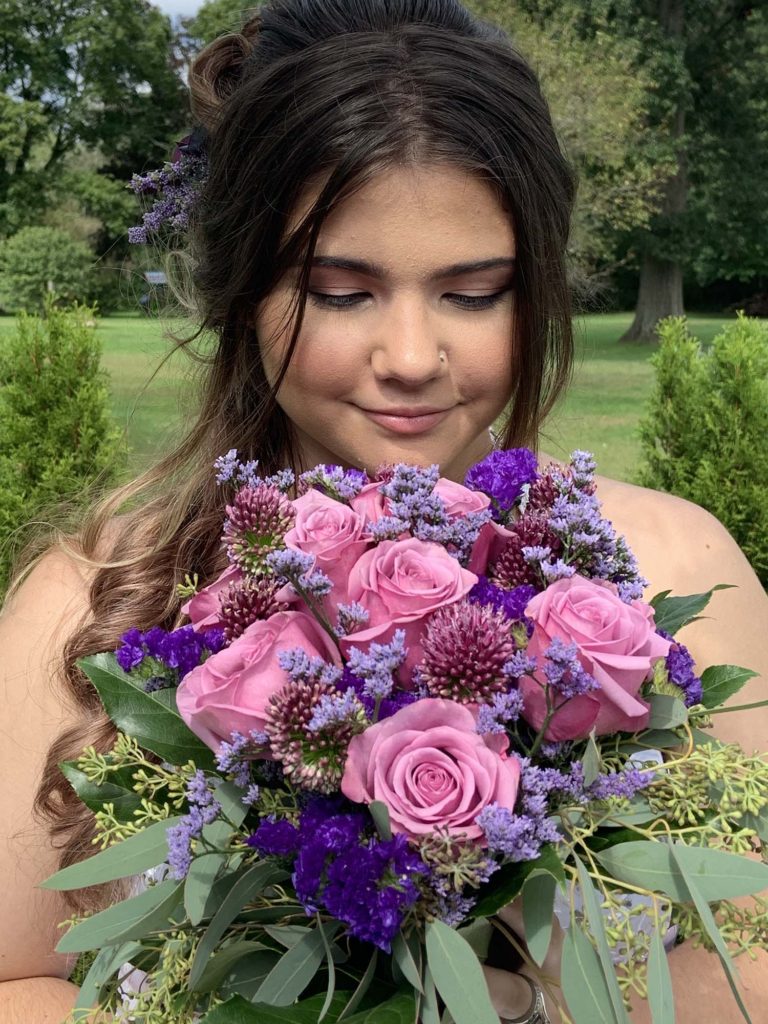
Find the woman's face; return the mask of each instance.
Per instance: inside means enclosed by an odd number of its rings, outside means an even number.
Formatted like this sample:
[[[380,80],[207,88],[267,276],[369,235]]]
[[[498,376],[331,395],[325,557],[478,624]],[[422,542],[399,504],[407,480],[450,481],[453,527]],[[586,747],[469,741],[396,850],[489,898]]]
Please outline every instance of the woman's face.
[[[276,398],[293,424],[303,467],[323,462],[374,470],[381,463],[439,464],[443,475],[461,481],[467,468],[490,451],[488,428],[505,407],[512,389],[512,342],[515,239],[509,219],[487,183],[447,164],[393,169],[380,175],[344,203],[325,220],[317,242],[304,320],[296,349]],[[287,276],[258,309],[255,322],[268,381],[275,381],[291,334],[284,319],[295,295],[297,273]],[[288,227],[292,231],[315,198],[317,191],[307,196]],[[453,265],[493,260],[498,265],[477,269],[458,269]],[[327,265],[331,259],[368,266]]]

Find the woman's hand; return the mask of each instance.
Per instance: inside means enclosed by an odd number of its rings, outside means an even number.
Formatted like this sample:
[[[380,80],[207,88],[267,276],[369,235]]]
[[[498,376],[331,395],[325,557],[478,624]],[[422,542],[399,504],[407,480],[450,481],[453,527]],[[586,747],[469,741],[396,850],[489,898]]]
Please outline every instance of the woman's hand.
[[[521,974],[529,976],[542,988],[547,1011],[552,1024],[561,1024],[562,1019],[557,1004],[562,1001],[560,982],[561,960],[564,933],[556,917],[554,920],[550,944],[541,968],[534,964],[528,955],[524,939],[524,927],[522,911],[522,900],[519,896],[515,901],[500,910],[497,916],[507,932],[511,933],[521,952],[526,955],[527,961],[518,973],[484,965],[483,969],[493,1005],[501,1018],[518,1018],[524,1015],[531,1006],[531,989]]]

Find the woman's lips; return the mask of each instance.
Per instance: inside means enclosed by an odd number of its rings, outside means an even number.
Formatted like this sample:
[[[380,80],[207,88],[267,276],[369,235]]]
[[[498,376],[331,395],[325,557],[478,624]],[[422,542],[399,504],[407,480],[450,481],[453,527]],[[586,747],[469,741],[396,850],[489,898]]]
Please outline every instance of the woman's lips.
[[[410,435],[414,435],[426,432],[432,429],[440,423],[448,416],[450,409],[420,413],[408,413],[399,410],[391,413],[378,412],[362,409],[366,416],[377,424],[394,433]]]

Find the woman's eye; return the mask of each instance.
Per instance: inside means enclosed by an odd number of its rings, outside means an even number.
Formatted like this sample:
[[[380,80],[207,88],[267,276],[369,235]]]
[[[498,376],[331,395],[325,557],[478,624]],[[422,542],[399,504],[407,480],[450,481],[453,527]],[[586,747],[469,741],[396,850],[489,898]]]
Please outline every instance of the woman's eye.
[[[353,293],[342,295],[333,295],[309,291],[309,295],[312,303],[322,308],[331,309],[344,309],[358,305],[368,297],[368,293]],[[488,309],[497,304],[511,288],[506,288],[501,291],[490,295],[482,296],[472,296],[449,293],[446,297],[461,308],[473,310]]]

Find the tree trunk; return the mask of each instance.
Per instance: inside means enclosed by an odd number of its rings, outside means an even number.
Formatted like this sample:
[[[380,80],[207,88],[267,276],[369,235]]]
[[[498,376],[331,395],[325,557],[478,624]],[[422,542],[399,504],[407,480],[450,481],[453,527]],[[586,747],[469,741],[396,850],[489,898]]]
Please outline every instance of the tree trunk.
[[[633,322],[619,340],[623,342],[653,342],[657,340],[655,328],[659,320],[669,315],[684,315],[683,284],[683,270],[680,262],[659,258],[646,251],[641,264],[638,295]],[[688,186],[687,173],[687,156],[685,148],[685,109],[681,99],[675,111],[670,130],[671,137],[676,142],[677,170],[665,183],[660,213],[673,218],[685,212]],[[685,0],[659,0],[658,18],[666,33],[684,46],[685,22]]]
[[[682,268],[680,264],[661,260],[646,254],[641,269],[638,296],[634,319],[630,327],[620,340],[624,342],[647,342],[656,340],[655,328],[659,320],[668,316],[684,316]]]

